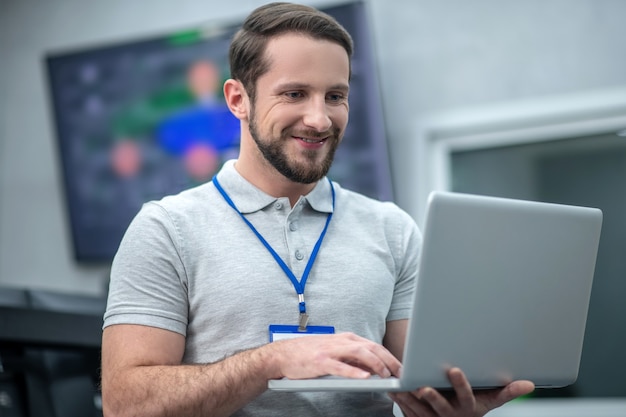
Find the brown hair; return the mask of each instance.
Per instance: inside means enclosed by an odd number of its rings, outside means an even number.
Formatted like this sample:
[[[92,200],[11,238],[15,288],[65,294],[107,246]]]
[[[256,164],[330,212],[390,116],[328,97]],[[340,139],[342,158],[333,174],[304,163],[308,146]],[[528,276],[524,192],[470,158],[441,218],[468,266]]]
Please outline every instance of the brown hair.
[[[229,54],[231,77],[241,82],[253,102],[255,98],[256,88],[256,80],[269,70],[269,63],[264,54],[268,41],[273,37],[291,32],[303,34],[316,39],[327,40],[338,44],[346,50],[349,58],[353,54],[353,43],[350,34],[332,17],[314,8],[303,5],[287,3],[270,3],[254,10],[247,18],[240,29],[235,35],[229,49]]]

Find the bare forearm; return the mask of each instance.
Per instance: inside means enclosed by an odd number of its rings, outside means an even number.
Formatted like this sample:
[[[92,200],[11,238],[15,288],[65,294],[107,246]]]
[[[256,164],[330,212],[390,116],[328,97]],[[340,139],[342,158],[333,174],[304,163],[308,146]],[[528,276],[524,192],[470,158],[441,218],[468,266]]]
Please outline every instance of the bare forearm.
[[[103,371],[103,404],[106,417],[142,416],[148,417],[223,416],[230,415],[265,391],[268,379],[274,377],[276,373],[272,365],[271,356],[264,347],[237,354],[217,363],[204,365],[156,366],[141,366],[119,371],[111,375]]]
[[[179,365],[185,347],[183,336],[163,330],[144,326],[126,325],[115,325],[105,329],[103,335],[102,361],[103,403],[105,417],[161,417],[228,416],[248,403],[266,390],[268,379],[284,377],[299,379],[329,374],[355,378],[367,378],[372,372],[380,376],[399,375],[400,362],[382,346],[351,333],[346,333],[278,341],[236,354],[216,363],[204,365]]]

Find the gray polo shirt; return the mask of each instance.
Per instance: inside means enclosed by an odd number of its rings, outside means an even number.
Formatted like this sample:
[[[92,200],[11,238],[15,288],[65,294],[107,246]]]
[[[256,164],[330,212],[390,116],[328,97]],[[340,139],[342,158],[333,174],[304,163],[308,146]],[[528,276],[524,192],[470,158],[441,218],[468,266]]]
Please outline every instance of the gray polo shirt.
[[[123,323],[148,325],[174,331],[186,336],[185,363],[208,363],[217,361],[238,351],[267,343],[269,324],[297,324],[299,311],[296,290],[276,261],[235,210],[228,205],[213,183],[209,182],[176,195],[145,204],[127,230],[112,266],[109,297],[104,326]],[[264,193],[238,175],[233,162],[229,160],[218,174],[218,180],[234,203],[299,279],[330,212],[333,216],[307,281],[304,294],[311,325],[335,326],[337,332],[350,331],[380,343],[384,335],[386,321],[408,318],[410,310],[421,237],[414,221],[393,203],[376,201],[344,189],[333,182],[336,197],[333,211],[330,183],[325,179],[291,208],[287,198],[275,198]],[[377,394],[300,394],[267,392],[236,415],[256,415],[390,415],[390,402]]]

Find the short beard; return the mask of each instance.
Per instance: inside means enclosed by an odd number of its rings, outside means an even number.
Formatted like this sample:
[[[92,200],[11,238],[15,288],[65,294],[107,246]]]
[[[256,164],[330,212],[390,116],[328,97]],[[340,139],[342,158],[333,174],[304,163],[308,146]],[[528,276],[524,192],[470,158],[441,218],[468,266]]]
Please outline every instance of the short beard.
[[[254,107],[251,110],[249,128],[250,133],[258,148],[268,163],[286,178],[294,182],[305,184],[310,184],[318,181],[326,176],[332,164],[336,150],[340,141],[339,134],[339,129],[333,128],[331,133],[326,140],[331,143],[326,144],[331,147],[320,165],[315,159],[317,152],[313,151],[305,151],[304,155],[307,159],[306,163],[300,164],[289,160],[284,150],[283,146],[287,136],[287,131],[283,131],[280,141],[265,140],[261,140],[256,122]],[[310,137],[317,137],[320,135],[312,132],[306,133]]]

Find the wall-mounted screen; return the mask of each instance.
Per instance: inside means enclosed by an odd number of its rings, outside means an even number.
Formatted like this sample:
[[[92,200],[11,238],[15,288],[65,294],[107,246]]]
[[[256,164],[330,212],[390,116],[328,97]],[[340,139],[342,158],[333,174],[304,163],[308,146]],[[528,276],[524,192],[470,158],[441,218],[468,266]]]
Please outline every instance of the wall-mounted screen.
[[[238,157],[239,123],[224,105],[221,86],[229,74],[227,54],[229,43],[240,22],[229,22],[153,37],[48,54],[45,60],[75,257],[80,262],[110,262],[128,225],[144,202],[178,192],[209,180],[226,160]],[[381,200],[393,200],[392,188],[377,75],[365,5],[360,1],[322,9],[337,19],[352,35],[355,45],[350,96],[350,123],[329,175],[343,186]]]

